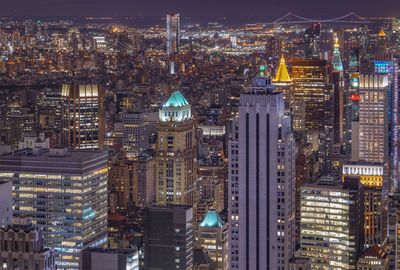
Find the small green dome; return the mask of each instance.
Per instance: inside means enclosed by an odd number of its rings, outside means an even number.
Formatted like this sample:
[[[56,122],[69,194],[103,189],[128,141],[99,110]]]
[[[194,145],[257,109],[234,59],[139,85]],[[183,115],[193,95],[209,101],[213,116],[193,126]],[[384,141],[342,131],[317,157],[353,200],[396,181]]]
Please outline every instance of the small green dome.
[[[163,106],[166,107],[184,107],[189,105],[188,101],[185,98],[180,91],[176,91],[172,93],[169,99],[165,102]]]
[[[220,216],[217,212],[213,210],[209,210],[204,217],[203,221],[200,223],[200,227],[209,227],[213,228],[222,227],[224,226],[224,223]]]

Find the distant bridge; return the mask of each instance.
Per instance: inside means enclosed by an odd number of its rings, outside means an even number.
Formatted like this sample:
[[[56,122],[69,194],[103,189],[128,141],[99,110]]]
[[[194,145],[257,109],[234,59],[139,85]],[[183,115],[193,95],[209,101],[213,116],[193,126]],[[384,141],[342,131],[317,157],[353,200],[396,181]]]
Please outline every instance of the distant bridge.
[[[297,15],[292,12],[288,12],[288,13],[272,22],[266,24],[288,25],[308,23],[341,23],[362,24],[366,24],[370,23],[369,21],[364,18],[353,12],[351,12],[343,16],[335,18],[329,19],[315,19],[307,18]]]

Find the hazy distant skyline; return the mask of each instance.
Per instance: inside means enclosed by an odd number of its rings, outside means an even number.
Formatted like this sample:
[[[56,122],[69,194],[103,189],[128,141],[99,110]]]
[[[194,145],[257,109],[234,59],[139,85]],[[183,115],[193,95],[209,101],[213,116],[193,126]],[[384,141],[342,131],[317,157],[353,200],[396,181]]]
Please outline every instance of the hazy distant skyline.
[[[400,16],[400,0],[327,0],[221,0],[130,0],[2,0],[0,12],[1,16],[162,16],[169,11],[173,11],[180,12],[184,16],[222,17],[224,16],[251,19],[269,18],[274,19],[283,15],[289,11],[312,18],[328,18],[343,15],[352,11],[357,13],[362,16]]]

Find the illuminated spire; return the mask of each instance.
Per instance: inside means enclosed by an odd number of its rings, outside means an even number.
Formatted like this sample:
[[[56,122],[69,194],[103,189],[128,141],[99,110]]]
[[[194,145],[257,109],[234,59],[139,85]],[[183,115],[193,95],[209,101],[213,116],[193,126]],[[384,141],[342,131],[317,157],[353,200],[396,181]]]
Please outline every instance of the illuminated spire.
[[[378,34],[378,37],[383,38],[387,37],[386,36],[386,34],[384,30],[382,28]]]
[[[280,60],[280,64],[278,70],[274,79],[272,80],[275,82],[289,82],[293,81],[291,79],[285,63],[285,59],[283,55],[282,56]]]
[[[333,55],[332,64],[334,71],[342,72],[343,71],[343,67],[340,54],[339,45],[338,39],[336,33],[334,35],[334,48]]]

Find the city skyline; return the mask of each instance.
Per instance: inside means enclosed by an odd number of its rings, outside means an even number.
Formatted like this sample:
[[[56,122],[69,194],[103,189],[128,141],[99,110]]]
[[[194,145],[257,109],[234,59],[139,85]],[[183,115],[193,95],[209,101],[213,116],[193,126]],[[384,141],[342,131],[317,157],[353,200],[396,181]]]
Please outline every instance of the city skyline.
[[[400,16],[377,18],[390,9],[397,11],[398,2],[342,1],[321,4],[314,0],[301,3],[290,0],[264,2],[227,0],[185,3],[181,1],[141,3],[122,0],[37,0],[35,8],[25,0],[17,0],[20,14],[37,12],[43,17],[0,17],[0,270],[172,270],[400,270],[400,240],[399,113]],[[358,16],[372,13],[375,18]],[[98,15],[78,16],[87,12]]]

